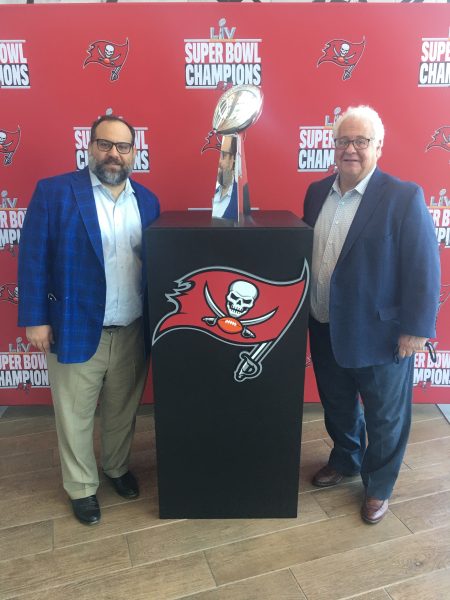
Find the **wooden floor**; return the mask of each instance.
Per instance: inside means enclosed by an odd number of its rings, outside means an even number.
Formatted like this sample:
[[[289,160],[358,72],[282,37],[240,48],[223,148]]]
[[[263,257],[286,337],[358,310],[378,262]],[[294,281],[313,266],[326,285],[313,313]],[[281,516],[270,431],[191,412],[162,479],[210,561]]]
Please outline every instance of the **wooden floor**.
[[[311,474],[328,460],[329,440],[325,431],[321,407],[309,404],[305,406],[298,519],[178,521],[158,520],[152,407],[141,408],[131,466],[141,483],[142,495],[137,501],[122,501],[103,480],[97,493],[102,509],[102,523],[93,527],[82,526],[74,519],[61,484],[53,416],[49,407],[8,408],[0,420],[0,599],[33,600],[163,600],[186,598],[194,600],[336,600],[346,598],[365,600],[450,600],[450,426],[435,405],[416,405],[410,440],[388,515],[375,527],[362,522],[359,515],[362,487],[359,478],[349,479],[335,489],[319,490],[310,485]]]

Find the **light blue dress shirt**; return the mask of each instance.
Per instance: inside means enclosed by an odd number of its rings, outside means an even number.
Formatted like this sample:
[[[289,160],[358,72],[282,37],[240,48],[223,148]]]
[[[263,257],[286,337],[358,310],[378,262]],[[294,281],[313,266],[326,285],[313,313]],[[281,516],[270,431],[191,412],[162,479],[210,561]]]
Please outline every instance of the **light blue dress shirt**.
[[[337,262],[349,230],[375,167],[357,186],[342,195],[339,186],[339,176],[337,176],[324,203],[315,225],[314,232],[311,283],[311,314],[318,321],[324,323],[329,322],[329,308],[330,286],[331,277]]]
[[[131,323],[142,315],[142,262],[141,257],[142,235],[142,224],[136,198],[128,178],[123,191],[116,200],[109,190],[102,184],[94,173],[90,172],[91,180],[101,234],[106,278],[106,304],[104,320],[104,326],[116,325],[125,326]]]

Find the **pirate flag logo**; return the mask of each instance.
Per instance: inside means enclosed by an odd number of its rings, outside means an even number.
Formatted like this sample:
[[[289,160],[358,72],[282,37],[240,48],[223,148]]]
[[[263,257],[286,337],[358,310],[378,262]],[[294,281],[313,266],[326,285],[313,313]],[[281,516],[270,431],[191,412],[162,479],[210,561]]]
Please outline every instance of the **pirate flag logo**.
[[[11,302],[9,303],[18,304],[19,296],[19,292],[18,287],[16,283],[8,283],[0,285],[0,301]]]
[[[450,151],[450,126],[443,126],[436,130],[432,136],[432,142],[429,143],[426,148],[426,151],[433,147],[440,147],[447,151]]]
[[[262,362],[284,335],[297,316],[306,298],[309,282],[309,268],[305,259],[300,277],[294,280],[281,282],[264,279],[242,271],[219,266],[206,269],[197,270],[182,277],[175,282],[177,286],[172,292],[166,294],[167,300],[175,305],[175,309],[163,317],[156,327],[153,339],[153,345],[164,335],[173,331],[183,329],[196,330],[207,334],[220,341],[245,348],[239,355],[239,361],[234,373],[234,379],[238,382],[257,377],[262,373]]]
[[[211,130],[204,139],[207,141],[204,144],[201,149],[201,154],[208,150],[216,150],[221,151],[222,136],[213,130]]]
[[[233,83],[230,77],[225,81],[219,81],[217,84],[216,89],[224,92],[233,87]]]
[[[125,43],[121,45],[105,40],[98,40],[90,44],[87,50],[88,55],[83,64],[84,69],[89,63],[95,63],[111,70],[110,81],[116,81],[119,77],[119,73],[125,62],[129,51],[129,43],[127,38]]]
[[[439,302],[438,310],[440,310],[444,303],[446,303],[450,295],[450,284],[442,284],[441,287]]]
[[[317,63],[317,67],[324,62],[331,62],[344,69],[342,80],[346,80],[350,78],[354,69],[359,61],[365,49],[365,38],[363,38],[362,42],[358,43],[349,42],[348,40],[340,39],[334,39],[326,43],[322,51],[324,55],[319,58]]]
[[[17,131],[13,132],[1,129],[0,130],[0,153],[4,155],[4,165],[7,166],[11,164],[13,156],[19,144],[20,140],[21,131],[18,125]]]

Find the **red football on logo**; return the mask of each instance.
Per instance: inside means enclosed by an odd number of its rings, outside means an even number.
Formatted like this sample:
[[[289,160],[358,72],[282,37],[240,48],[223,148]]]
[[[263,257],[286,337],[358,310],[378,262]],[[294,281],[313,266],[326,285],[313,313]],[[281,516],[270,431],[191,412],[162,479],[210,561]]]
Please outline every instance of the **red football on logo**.
[[[223,317],[218,320],[217,324],[221,330],[227,333],[235,334],[236,333],[240,333],[243,329],[243,327],[239,321],[233,318],[228,316],[229,317]]]

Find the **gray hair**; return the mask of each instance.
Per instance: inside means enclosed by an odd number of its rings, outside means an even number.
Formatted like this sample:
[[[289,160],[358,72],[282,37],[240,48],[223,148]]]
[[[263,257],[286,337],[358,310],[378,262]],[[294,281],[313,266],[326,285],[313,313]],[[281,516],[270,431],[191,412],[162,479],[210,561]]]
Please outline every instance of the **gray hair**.
[[[356,107],[350,107],[333,123],[333,135],[335,139],[338,137],[339,128],[346,119],[350,117],[368,121],[372,127],[375,140],[382,148],[384,139],[385,131],[384,126],[379,115],[374,109],[366,105],[360,105]]]

